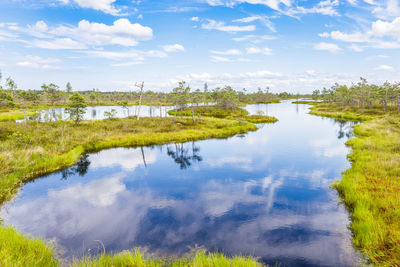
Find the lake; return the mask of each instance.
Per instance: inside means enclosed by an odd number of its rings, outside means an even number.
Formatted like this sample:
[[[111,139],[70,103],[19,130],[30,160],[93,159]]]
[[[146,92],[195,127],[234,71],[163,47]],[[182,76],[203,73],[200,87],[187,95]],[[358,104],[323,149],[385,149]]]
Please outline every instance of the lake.
[[[344,206],[338,202],[337,192],[329,187],[350,165],[346,157],[350,150],[344,144],[351,136],[353,123],[308,115],[308,106],[286,102],[278,104],[248,105],[247,109],[254,115],[259,110],[280,120],[274,124],[260,124],[260,130],[224,139],[214,139],[195,142],[138,148],[117,148],[86,155],[73,167],[38,179],[23,186],[16,198],[1,209],[1,217],[6,225],[11,225],[22,232],[54,241],[64,259],[102,252],[117,252],[138,247],[160,256],[179,256],[197,247],[202,247],[210,251],[219,251],[230,255],[237,254],[253,256],[268,264],[279,263],[283,266],[357,266],[360,262],[358,254],[351,244],[351,237],[349,215]]]

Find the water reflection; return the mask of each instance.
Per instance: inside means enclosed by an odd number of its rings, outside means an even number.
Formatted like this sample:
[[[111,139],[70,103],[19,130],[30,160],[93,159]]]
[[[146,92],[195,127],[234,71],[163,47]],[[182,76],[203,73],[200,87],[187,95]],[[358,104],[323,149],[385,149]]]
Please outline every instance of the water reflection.
[[[285,266],[357,266],[358,258],[351,245],[351,234],[347,228],[349,222],[347,212],[338,204],[336,192],[328,188],[349,164],[346,159],[347,149],[344,145],[349,124],[307,115],[307,107],[299,105],[297,114],[295,104],[273,104],[268,107],[268,113],[281,119],[277,124],[265,124],[260,130],[231,138],[132,149],[122,148],[112,149],[89,155],[67,170],[27,184],[15,200],[2,209],[1,216],[6,224],[14,225],[20,231],[48,239],[56,239],[58,246],[62,247],[66,258],[99,252],[99,239],[108,253],[140,246],[160,255],[177,255],[187,252],[189,247],[202,246],[212,251],[222,251],[228,254],[244,254],[259,257],[263,262],[272,264],[278,262]],[[263,105],[251,105],[248,110],[255,113],[259,108],[266,110]],[[68,179],[60,180],[66,171]]]
[[[88,158],[89,157],[88,155],[84,155],[84,156],[80,158],[77,164],[70,168],[65,169],[61,171],[62,179],[67,179],[68,177],[76,175],[83,176],[87,173],[90,162]]]
[[[200,147],[196,146],[194,142],[192,142],[191,150],[189,153],[189,149],[184,146],[184,144],[174,144],[174,147],[168,146],[167,147],[167,155],[174,159],[174,162],[180,166],[180,169],[185,169],[191,166],[193,161],[194,162],[198,162],[202,161],[202,157],[199,155],[200,149]]]

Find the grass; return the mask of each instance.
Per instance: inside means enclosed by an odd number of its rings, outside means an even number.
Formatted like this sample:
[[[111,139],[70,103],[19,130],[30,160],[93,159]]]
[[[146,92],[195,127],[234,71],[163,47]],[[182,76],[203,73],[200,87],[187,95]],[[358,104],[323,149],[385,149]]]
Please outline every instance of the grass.
[[[227,257],[222,254],[216,253],[212,253],[198,252],[194,255],[180,258],[148,258],[142,255],[141,251],[136,248],[133,252],[127,251],[114,255],[109,255],[103,254],[94,258],[87,257],[83,259],[74,262],[73,267],[108,266],[113,266],[117,267],[122,266],[154,267],[158,266],[185,267],[211,267],[215,266],[228,267],[253,267],[264,266],[256,260],[250,257],[235,256],[233,257]]]
[[[366,121],[374,119],[390,113],[385,113],[379,109],[360,109],[352,107],[345,107],[329,104],[323,103],[318,104],[313,104],[316,105],[310,108],[310,114],[315,115],[328,117],[345,120],[356,121]]]
[[[24,119],[24,114],[23,110],[17,109],[9,109],[11,110],[5,109],[0,109],[0,122],[9,121],[21,120]],[[26,117],[31,116],[33,116],[37,113],[34,111],[28,110],[25,115]]]
[[[224,109],[217,106],[195,106],[194,109],[195,116],[200,116],[221,118],[225,118],[229,116],[245,116],[249,114],[245,109],[240,108],[228,109]],[[176,113],[177,116],[181,116],[181,112],[183,116],[190,116],[192,115],[192,111],[191,107],[189,107],[184,109],[181,111],[179,109]],[[167,113],[172,116],[174,116],[175,115],[175,110],[171,110]]]
[[[274,123],[278,121],[278,118],[272,117],[261,115],[248,115],[249,113],[245,109],[239,108],[227,110],[221,108],[217,106],[199,106],[194,108],[195,116],[213,117],[231,119],[245,121],[253,123]],[[190,107],[186,108],[182,111],[182,116],[192,116],[192,111]],[[169,115],[175,115],[175,110],[168,111]],[[177,116],[181,116],[181,111],[177,111]]]
[[[351,146],[353,150],[349,157],[352,163],[352,167],[343,173],[341,181],[334,184],[351,214],[351,229],[354,235],[353,242],[370,260],[374,265],[387,266],[400,266],[400,116],[393,111],[385,114],[378,110],[360,110],[354,111],[348,108],[336,107],[322,104],[315,106],[311,113],[336,118],[365,121],[364,123],[354,126],[354,133],[357,137],[348,141],[346,145]]]
[[[305,104],[314,105],[319,103],[320,102],[309,100],[301,100],[299,101],[295,101],[291,103],[294,104]]]
[[[226,118],[230,118],[242,120],[253,123],[274,123],[278,121],[278,119],[277,118],[263,115],[247,115],[249,116],[244,116],[228,117]]]
[[[18,233],[10,227],[0,227],[0,265],[3,266],[58,266],[58,261],[55,259],[54,254],[50,248],[40,239],[30,239],[23,235]]]

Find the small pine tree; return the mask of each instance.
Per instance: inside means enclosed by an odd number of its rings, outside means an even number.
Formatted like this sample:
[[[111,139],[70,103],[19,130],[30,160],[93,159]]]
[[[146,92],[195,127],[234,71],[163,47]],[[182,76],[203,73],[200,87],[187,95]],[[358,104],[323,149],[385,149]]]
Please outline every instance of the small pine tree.
[[[83,96],[77,92],[75,92],[70,96],[69,100],[70,102],[68,106],[65,111],[69,114],[69,119],[75,122],[77,126],[82,120],[85,113],[85,109],[87,105]]]

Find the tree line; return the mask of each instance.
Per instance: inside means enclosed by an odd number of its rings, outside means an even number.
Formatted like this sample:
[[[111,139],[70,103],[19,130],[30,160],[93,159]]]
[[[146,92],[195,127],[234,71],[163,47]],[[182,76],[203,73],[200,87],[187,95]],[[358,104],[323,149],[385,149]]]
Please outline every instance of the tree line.
[[[400,82],[391,83],[387,81],[381,85],[369,84],[365,78],[360,78],[360,81],[349,86],[336,83],[329,89],[324,88],[323,90],[314,90],[311,97],[316,100],[322,100],[331,103],[356,108],[369,109],[376,108],[384,110],[382,111],[395,110],[400,111]]]

